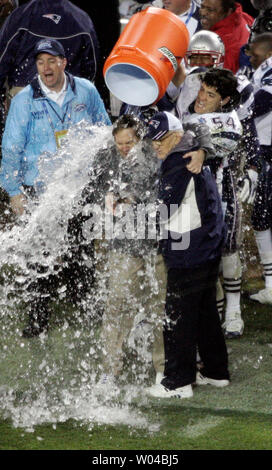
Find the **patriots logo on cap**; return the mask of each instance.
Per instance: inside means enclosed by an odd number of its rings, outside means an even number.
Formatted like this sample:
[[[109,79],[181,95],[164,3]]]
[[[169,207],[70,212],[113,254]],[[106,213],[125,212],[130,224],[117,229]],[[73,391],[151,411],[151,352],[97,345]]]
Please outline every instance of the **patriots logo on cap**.
[[[43,41],[45,42],[41,42],[38,46],[38,50],[45,48],[52,48],[52,46],[51,42],[47,41]]]
[[[151,125],[156,129],[159,127],[160,123],[161,122],[153,119],[152,119],[149,124]]]
[[[43,16],[43,17],[48,18],[55,22],[57,25],[61,19],[61,16],[56,14],[46,14],[44,15]]]

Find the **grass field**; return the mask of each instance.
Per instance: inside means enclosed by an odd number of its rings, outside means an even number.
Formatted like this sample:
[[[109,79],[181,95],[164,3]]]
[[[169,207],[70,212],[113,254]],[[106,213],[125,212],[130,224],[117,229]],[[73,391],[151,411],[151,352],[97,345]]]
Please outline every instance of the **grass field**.
[[[21,332],[26,320],[23,310],[9,308],[4,304],[0,307],[0,450],[13,451],[18,450],[105,451],[139,450],[143,451],[248,450],[272,450],[272,393],[271,389],[272,355],[272,306],[264,306],[248,300],[248,293],[263,288],[260,269],[256,256],[256,249],[252,248],[252,237],[247,235],[249,225],[244,223],[244,263],[251,265],[244,278],[242,304],[245,331],[241,339],[227,341],[231,378],[231,385],[221,390],[208,387],[195,387],[193,399],[174,399],[162,400],[147,398],[143,389],[154,381],[154,372],[150,363],[133,362],[134,357],[130,354],[119,388],[103,392],[95,385],[96,371],[99,366],[99,357],[96,352],[97,328],[87,322],[83,324],[68,304],[62,304],[56,307],[48,336],[26,340],[22,338]]]
[[[120,390],[110,390],[107,396],[96,389],[94,371],[98,361],[93,348],[96,338],[95,331],[90,332],[86,327],[82,331],[77,321],[57,320],[62,314],[61,306],[53,319],[48,337],[23,340],[20,333],[25,319],[3,315],[1,319],[2,332],[0,374],[0,450],[7,450],[176,450],[272,450],[272,434],[271,430],[272,414],[271,370],[272,348],[272,307],[260,305],[247,299],[247,293],[262,287],[263,282],[259,277],[245,278],[243,289],[243,314],[245,321],[245,332],[241,339],[227,341],[232,382],[230,386],[221,390],[208,387],[196,387],[193,399],[152,399],[145,396],[144,387],[154,379],[151,365],[138,364],[132,374],[131,363],[127,363],[127,374],[120,383]]]

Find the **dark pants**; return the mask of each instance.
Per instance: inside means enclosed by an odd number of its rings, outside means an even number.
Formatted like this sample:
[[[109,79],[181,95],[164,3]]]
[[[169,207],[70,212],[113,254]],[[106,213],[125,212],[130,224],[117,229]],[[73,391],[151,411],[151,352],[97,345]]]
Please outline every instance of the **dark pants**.
[[[218,274],[219,259],[194,269],[169,269],[166,302],[166,318],[164,326],[165,361],[165,377],[161,383],[171,390],[183,386],[194,383],[196,378],[196,354],[197,346],[204,366],[201,372],[207,377],[217,379],[229,379],[228,366],[228,359],[225,341],[222,331],[216,305],[216,282]]]
[[[272,167],[272,163],[262,160],[262,167],[261,171],[259,175],[257,188],[252,213],[252,226],[255,231],[264,231],[272,228]]]

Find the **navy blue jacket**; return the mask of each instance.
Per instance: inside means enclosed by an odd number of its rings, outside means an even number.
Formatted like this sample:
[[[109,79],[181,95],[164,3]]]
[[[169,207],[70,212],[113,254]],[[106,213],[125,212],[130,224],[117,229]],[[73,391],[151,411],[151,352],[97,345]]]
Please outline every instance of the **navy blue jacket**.
[[[184,145],[183,141],[173,150],[162,163],[161,168],[159,199],[163,204],[164,209],[161,213],[161,219],[165,228],[162,232],[164,239],[160,241],[160,248],[168,268],[192,268],[200,266],[221,256],[225,240],[226,228],[223,218],[221,203],[215,181],[209,169],[204,167],[200,174],[192,174],[186,167],[187,159],[182,159],[183,155],[190,150]]]
[[[36,73],[36,69],[33,51],[35,44],[42,38],[48,37],[59,40],[65,49],[68,62],[66,70],[74,75],[93,81],[97,72],[98,50],[98,41],[93,24],[88,14],[67,0],[32,0],[15,9],[9,16],[0,31],[0,89],[3,88],[6,77],[8,77],[8,84],[10,88],[14,86],[24,87],[30,83]]]

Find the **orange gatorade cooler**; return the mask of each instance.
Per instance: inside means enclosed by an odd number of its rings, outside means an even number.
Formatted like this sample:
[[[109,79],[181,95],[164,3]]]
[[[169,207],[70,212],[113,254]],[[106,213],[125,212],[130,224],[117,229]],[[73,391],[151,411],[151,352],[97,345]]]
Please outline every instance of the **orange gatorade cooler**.
[[[184,23],[174,14],[161,8],[150,7],[133,15],[121,34],[111,53],[105,62],[103,72],[106,85],[113,95],[123,102],[131,105],[142,106],[153,104],[162,98],[181,60],[185,55],[189,42],[189,33]]]

